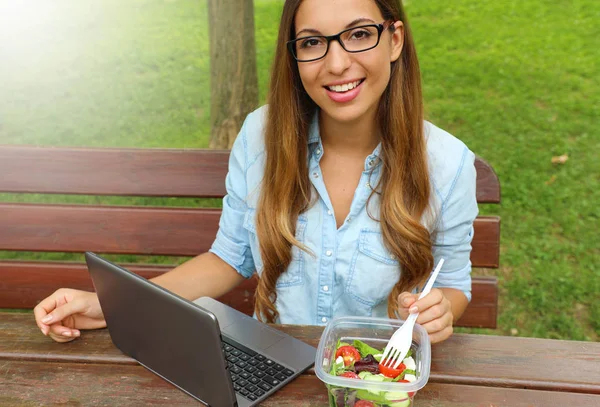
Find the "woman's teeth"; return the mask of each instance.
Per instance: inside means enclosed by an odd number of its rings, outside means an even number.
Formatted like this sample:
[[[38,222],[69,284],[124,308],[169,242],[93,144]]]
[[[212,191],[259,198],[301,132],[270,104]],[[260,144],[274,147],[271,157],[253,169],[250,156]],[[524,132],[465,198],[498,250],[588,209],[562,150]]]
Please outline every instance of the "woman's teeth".
[[[331,91],[335,92],[340,93],[346,92],[355,88],[361,83],[361,80],[341,85],[329,86],[326,87]]]

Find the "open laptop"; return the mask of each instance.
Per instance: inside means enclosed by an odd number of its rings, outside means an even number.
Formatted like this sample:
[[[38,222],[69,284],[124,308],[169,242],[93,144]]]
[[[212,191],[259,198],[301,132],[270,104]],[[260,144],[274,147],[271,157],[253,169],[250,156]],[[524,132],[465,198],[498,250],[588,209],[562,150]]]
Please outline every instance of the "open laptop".
[[[314,363],[316,350],[303,342],[256,320],[226,305],[207,297],[191,302],[147,280],[88,251],[85,257],[100,303],[112,341],[125,354],[135,359],[142,365],[210,407],[235,406],[244,407],[257,405]]]

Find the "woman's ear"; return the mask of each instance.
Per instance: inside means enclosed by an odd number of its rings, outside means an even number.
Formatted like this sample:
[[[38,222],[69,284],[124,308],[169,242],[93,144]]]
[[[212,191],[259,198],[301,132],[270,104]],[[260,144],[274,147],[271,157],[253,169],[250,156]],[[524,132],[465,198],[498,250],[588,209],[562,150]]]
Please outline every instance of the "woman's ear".
[[[392,26],[396,29],[392,33],[391,43],[391,47],[390,62],[394,62],[400,57],[404,42],[404,26],[402,21],[396,21]]]

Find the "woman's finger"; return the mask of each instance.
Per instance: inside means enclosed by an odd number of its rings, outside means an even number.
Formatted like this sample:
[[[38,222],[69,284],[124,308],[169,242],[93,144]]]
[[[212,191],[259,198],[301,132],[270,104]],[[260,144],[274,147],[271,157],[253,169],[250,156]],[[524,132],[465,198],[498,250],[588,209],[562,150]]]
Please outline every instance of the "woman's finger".
[[[398,309],[397,309],[399,317],[404,320],[408,319],[409,313],[409,307],[417,300],[418,296],[409,292],[404,292],[399,294],[397,300],[398,298]]]
[[[429,321],[420,325],[430,334],[436,333],[445,329],[449,326],[452,326],[452,318],[451,314],[444,314],[442,317]]]
[[[448,311],[443,305],[443,303],[438,303],[427,309],[423,311],[420,311],[416,322],[423,325],[429,322],[440,318],[444,316]]]
[[[407,308],[411,305],[417,300],[418,296],[418,295],[407,292],[402,292],[398,297],[398,305],[402,307]]]
[[[436,304],[440,303],[444,297],[442,291],[438,289],[432,289],[426,296],[418,300],[412,304],[409,308],[409,312],[412,313],[421,312],[431,307]]]
[[[452,335],[453,331],[453,327],[451,326],[447,326],[447,327],[440,331],[434,333],[430,333],[429,335],[430,341],[432,344],[441,342],[447,339]]]
[[[36,323],[42,332],[47,336],[49,329],[49,325],[43,322],[44,318],[57,307],[57,296],[58,291],[41,301],[33,310],[34,316]]]
[[[77,299],[70,302],[67,302],[51,311],[46,316],[41,319],[41,322],[48,325],[57,323],[70,316],[77,313],[80,313],[85,310],[86,305],[85,302]]]
[[[60,324],[55,324],[50,326],[49,332],[49,336],[53,339],[58,342],[66,342],[74,339],[80,336],[80,331],[76,329],[72,329],[64,326]]]

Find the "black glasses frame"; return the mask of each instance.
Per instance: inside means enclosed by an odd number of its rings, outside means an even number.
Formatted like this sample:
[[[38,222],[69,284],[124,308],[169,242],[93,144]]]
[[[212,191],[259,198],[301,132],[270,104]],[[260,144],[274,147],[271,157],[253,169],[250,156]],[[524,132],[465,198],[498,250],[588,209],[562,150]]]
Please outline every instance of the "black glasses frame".
[[[337,34],[328,36],[314,35],[300,37],[286,42],[288,49],[297,62],[310,62],[322,59],[326,56],[329,50],[331,41],[336,40],[345,51],[349,53],[358,53],[367,51],[377,47],[380,41],[382,33],[393,25],[395,21],[385,21],[380,24],[370,24],[358,26],[346,29]],[[373,46],[363,50],[353,51],[346,48],[341,38],[342,35],[347,32],[366,27],[373,27],[377,29],[378,35],[377,42]],[[324,38],[327,42],[327,47],[325,53],[321,57],[310,59],[298,59],[295,46],[296,42],[310,38]]]

